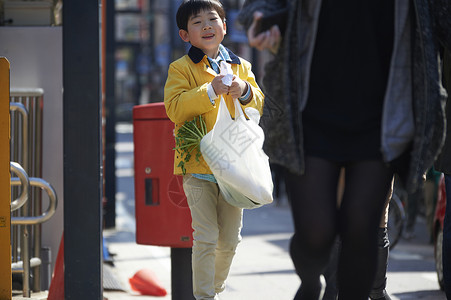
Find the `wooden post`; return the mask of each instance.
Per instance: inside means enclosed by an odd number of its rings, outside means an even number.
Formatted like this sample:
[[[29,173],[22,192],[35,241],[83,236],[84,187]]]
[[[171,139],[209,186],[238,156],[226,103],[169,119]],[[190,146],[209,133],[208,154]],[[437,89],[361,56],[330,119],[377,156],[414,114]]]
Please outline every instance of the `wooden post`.
[[[10,184],[10,117],[9,112],[10,72],[10,66],[8,61],[5,57],[0,57],[0,192],[0,269],[0,300],[12,299],[12,286],[11,263],[11,233],[10,204],[11,200],[10,195],[11,191]]]

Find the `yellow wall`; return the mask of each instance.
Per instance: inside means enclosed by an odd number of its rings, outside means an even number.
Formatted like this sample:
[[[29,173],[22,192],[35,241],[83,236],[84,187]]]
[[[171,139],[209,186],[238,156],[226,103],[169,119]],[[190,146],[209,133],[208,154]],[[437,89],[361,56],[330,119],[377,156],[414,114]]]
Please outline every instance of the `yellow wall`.
[[[10,154],[10,125],[9,112],[10,68],[8,60],[4,57],[0,57],[0,246],[0,300],[12,299],[11,282],[11,246],[10,234],[11,230],[10,215]]]

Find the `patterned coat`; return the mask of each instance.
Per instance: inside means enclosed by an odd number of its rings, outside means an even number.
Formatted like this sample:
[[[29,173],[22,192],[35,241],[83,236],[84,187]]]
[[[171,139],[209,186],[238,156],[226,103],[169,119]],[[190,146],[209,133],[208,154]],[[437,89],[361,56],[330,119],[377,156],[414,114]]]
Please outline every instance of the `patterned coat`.
[[[433,163],[443,145],[445,120],[444,107],[446,93],[441,84],[440,75],[440,62],[438,55],[440,44],[451,47],[451,0],[395,0],[396,22],[395,39],[390,76],[384,101],[382,132],[381,141],[384,160],[392,165],[410,191],[414,190],[422,183],[423,174]],[[301,175],[304,171],[304,156],[301,113],[305,106],[308,96],[308,88],[309,68],[312,56],[321,0],[246,0],[239,17],[246,29],[251,25],[253,12],[258,10],[266,14],[288,6],[289,15],[282,45],[272,61],[266,64],[263,88],[266,98],[262,123],[266,136],[264,149],[273,162],[284,166],[294,173]],[[281,78],[282,83],[274,78]]]

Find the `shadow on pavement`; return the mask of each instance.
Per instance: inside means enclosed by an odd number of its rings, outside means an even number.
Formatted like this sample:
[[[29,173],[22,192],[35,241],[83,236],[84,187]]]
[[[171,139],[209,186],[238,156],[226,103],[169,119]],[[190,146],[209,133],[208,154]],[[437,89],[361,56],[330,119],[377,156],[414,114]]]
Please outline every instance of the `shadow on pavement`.
[[[393,293],[392,295],[397,297],[401,300],[421,299],[426,300],[433,300],[446,299],[443,292],[442,291],[434,290],[426,290],[422,291],[418,291],[402,293]]]

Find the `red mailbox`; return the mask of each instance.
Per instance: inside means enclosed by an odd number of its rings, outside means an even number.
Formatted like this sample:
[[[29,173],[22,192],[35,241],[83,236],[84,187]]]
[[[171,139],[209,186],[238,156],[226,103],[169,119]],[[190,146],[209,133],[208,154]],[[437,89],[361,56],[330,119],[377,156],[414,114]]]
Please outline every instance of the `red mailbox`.
[[[192,237],[191,216],[182,184],[182,177],[173,175],[174,153],[173,149],[175,145],[173,130],[175,125],[168,119],[163,102],[135,106],[133,110],[134,163],[135,169],[135,204],[136,226],[136,240],[138,244],[166,246],[177,248],[187,248],[192,247]]]

